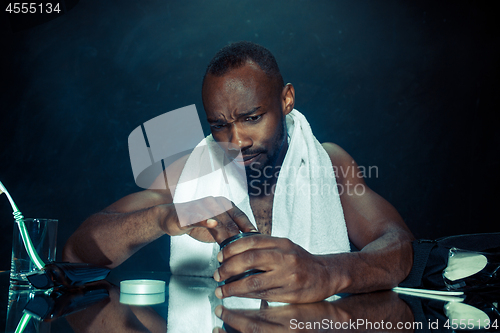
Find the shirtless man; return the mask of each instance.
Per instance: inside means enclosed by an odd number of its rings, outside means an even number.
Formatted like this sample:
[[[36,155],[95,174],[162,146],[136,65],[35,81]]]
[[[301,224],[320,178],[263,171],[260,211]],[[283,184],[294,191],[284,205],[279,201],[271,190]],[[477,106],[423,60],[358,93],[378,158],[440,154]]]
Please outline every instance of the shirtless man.
[[[337,183],[345,188],[360,185],[365,189],[362,194],[344,191],[340,197],[350,241],[361,251],[324,255],[314,255],[287,239],[271,237],[274,193],[267,191],[251,191],[265,184],[258,182],[249,187],[250,203],[260,235],[244,238],[226,247],[217,255],[221,265],[214,273],[214,280],[220,281],[253,268],[266,271],[216,288],[215,293],[218,298],[237,296],[292,303],[317,302],[337,293],[357,293],[392,288],[405,279],[411,270],[413,253],[411,244],[413,236],[394,207],[367,187],[362,177],[349,172],[337,175]],[[215,142],[230,142],[240,148],[247,171],[257,168],[271,167],[278,171],[285,157],[288,147],[284,122],[285,116],[293,110],[295,99],[294,87],[290,84],[284,84],[274,59],[268,51],[254,44],[242,42],[233,45],[256,49],[267,56],[264,64],[251,57],[222,69],[209,67],[203,82],[202,93],[204,107]],[[255,229],[246,216],[236,207],[212,218],[183,227],[179,222],[173,202],[174,188],[170,190],[147,190],[126,196],[102,211],[89,217],[69,239],[63,251],[63,259],[74,262],[89,262],[115,268],[144,245],[166,234],[174,237],[186,233],[198,240],[206,242],[221,241],[227,237],[227,230],[232,228],[247,232]],[[349,169],[356,165],[348,153],[334,143],[323,143],[323,147],[337,170]],[[167,167],[173,183],[178,181],[187,156]],[[208,198],[187,204],[193,213],[198,209],[209,209],[216,199]],[[277,178],[266,179],[266,187],[276,182]]]

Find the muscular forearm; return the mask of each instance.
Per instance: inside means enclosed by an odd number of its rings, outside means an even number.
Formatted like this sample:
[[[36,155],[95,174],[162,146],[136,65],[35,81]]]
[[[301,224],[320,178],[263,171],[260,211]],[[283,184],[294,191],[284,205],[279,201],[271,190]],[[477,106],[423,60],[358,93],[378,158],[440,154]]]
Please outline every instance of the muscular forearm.
[[[232,203],[223,197],[208,197],[184,203],[165,203],[160,200],[154,200],[154,194],[147,192],[126,197],[109,207],[104,211],[93,215],[85,221],[69,239],[63,251],[63,259],[72,262],[84,262],[102,265],[112,268],[116,267],[145,245],[165,234],[172,236],[187,234],[196,239],[205,242],[222,241],[228,237],[228,233],[241,231],[248,232],[256,229],[244,214],[236,207],[232,207]],[[139,203],[134,206],[134,200]],[[222,208],[229,208],[225,212]]]
[[[136,211],[123,213],[105,211],[95,214],[88,218],[68,240],[63,250],[63,260],[73,262],[84,262],[102,265],[112,268],[116,267],[128,258],[143,246],[165,234],[165,232],[162,228],[162,222],[171,215],[172,205],[158,205]]]
[[[412,267],[413,255],[412,244],[413,236],[405,230],[394,230],[385,234],[379,238],[365,246],[361,251],[341,254],[327,255],[322,257],[325,267],[328,273],[330,284],[330,294],[341,293],[356,293],[367,292],[392,288],[405,279]]]

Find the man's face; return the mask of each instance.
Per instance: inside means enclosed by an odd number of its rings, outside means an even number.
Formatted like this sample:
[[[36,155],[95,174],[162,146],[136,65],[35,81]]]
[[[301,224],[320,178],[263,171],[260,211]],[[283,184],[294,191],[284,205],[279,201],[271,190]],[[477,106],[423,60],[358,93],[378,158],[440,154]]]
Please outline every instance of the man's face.
[[[275,164],[285,138],[284,123],[284,115],[282,104],[281,94],[275,87],[272,80],[262,71],[258,65],[248,61],[247,64],[239,68],[231,70],[222,77],[218,77],[207,74],[202,91],[203,103],[214,139],[219,143],[229,143],[230,148],[223,144],[223,148],[230,157],[235,157],[233,148],[240,148],[243,160],[236,160],[245,166],[248,177],[269,165],[271,166]]]

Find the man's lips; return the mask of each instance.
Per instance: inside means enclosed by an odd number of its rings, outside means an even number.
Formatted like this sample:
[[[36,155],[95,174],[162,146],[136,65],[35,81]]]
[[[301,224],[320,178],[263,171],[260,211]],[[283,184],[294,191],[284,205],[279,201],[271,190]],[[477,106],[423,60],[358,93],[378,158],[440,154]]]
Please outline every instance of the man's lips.
[[[250,165],[250,164],[258,158],[261,154],[262,153],[258,153],[258,154],[247,156],[243,156],[243,159],[238,158],[234,159],[237,163],[243,164],[246,166]]]

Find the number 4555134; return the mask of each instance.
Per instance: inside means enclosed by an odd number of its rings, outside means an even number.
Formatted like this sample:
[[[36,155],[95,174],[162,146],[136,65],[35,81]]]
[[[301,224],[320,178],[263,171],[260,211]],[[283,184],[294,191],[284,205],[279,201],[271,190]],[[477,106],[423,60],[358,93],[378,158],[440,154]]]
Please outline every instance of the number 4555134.
[[[52,4],[54,3],[46,2],[48,3],[8,3],[7,7],[4,11],[15,14],[22,13],[29,13],[33,14],[38,13],[45,13],[49,14],[54,12],[56,13],[60,13],[60,7],[59,3]]]

